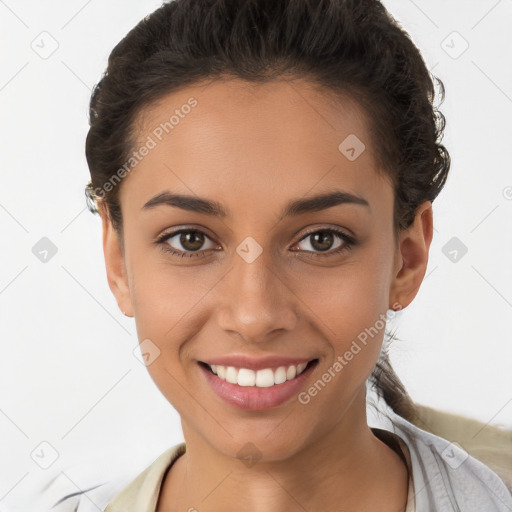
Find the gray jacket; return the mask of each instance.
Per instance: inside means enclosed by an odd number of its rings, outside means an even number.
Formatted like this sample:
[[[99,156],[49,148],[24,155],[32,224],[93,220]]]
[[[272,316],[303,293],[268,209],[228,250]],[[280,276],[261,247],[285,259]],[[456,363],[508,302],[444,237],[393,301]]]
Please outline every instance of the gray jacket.
[[[393,432],[401,438],[409,449],[411,460],[415,499],[415,512],[512,512],[512,494],[498,475],[480,461],[471,456],[458,445],[421,429],[391,411],[386,411],[390,421],[379,422],[377,426]]]

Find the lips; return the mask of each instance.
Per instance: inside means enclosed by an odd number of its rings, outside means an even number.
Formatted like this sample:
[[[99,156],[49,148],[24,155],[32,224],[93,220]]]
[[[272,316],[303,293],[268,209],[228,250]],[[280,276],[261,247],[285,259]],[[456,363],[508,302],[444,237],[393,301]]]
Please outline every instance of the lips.
[[[197,366],[210,389],[227,404],[236,408],[252,410],[263,410],[278,407],[288,402],[296,396],[305,385],[318,365],[318,359],[312,359],[300,374],[281,383],[265,387],[239,385],[222,379],[212,371],[208,364],[199,361]],[[282,358],[271,360],[267,358],[266,360],[252,361],[245,359],[245,363],[250,362],[260,365],[290,361],[290,358]],[[233,361],[236,359],[218,358],[210,361]],[[229,366],[233,371],[236,367]],[[302,357],[303,364],[307,364]],[[220,363],[216,368],[221,368]],[[291,360],[297,361],[297,358]]]

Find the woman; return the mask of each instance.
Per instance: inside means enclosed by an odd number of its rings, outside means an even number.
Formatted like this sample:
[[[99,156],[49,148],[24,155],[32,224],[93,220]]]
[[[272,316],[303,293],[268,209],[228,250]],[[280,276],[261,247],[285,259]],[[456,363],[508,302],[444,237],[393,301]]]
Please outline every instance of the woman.
[[[441,142],[445,117],[434,107],[435,85],[416,46],[377,0],[265,0],[177,0],[164,5],[142,21],[112,50],[106,73],[92,94],[86,152],[91,178],[87,191],[92,210],[101,213],[108,283],[123,313],[135,319],[142,356],[153,380],[180,415],[185,443],[170,448],[111,501],[106,511],[242,510],[251,511],[330,510],[398,512],[512,510],[512,498],[500,477],[461,448],[414,425],[417,409],[387,361],[386,319],[412,302],[424,278],[433,230],[432,203],[445,184],[450,165],[449,154]],[[390,408],[387,429],[367,426],[367,383],[374,387]]]

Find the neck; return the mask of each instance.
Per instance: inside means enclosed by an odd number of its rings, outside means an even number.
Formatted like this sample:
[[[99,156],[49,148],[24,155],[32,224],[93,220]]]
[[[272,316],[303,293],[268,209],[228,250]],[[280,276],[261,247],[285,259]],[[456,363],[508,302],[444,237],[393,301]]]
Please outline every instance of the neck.
[[[237,445],[236,453],[243,447],[250,455],[252,450],[255,458],[243,461],[220,451],[183,422],[183,430],[187,447],[186,453],[174,463],[163,485],[158,511],[171,510],[198,510],[202,512],[215,512],[232,508],[234,504],[243,504],[244,511],[288,512],[292,511],[317,510],[321,507],[334,510],[355,512],[372,509],[385,512],[389,504],[389,510],[395,512],[404,510],[407,497],[407,470],[399,455],[373,434],[366,421],[366,397],[363,389],[363,400],[355,400],[333,429],[323,432],[312,432],[304,444],[286,457],[260,450],[250,443],[250,435],[244,443],[230,443]],[[280,431],[277,435],[285,435]]]

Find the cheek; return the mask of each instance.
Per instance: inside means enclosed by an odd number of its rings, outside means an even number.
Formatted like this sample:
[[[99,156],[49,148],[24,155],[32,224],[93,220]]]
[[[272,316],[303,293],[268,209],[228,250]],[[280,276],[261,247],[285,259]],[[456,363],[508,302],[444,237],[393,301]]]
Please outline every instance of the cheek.
[[[386,245],[386,241],[376,241],[356,254],[344,265],[320,272],[312,273],[302,281],[297,295],[301,297],[309,310],[308,317],[317,324],[323,335],[331,346],[333,362],[339,356],[343,356],[343,363],[350,367],[350,371],[344,371],[345,374],[354,372],[354,378],[358,378],[371,372],[378,357],[385,331],[389,296],[389,289],[391,282],[389,269],[392,263],[391,245]]]
[[[332,363],[341,356],[345,377],[359,381],[364,378],[373,368],[379,353],[383,338],[385,327],[385,307],[379,297],[375,292],[375,285],[370,272],[350,272],[339,281],[336,292],[317,297],[310,303],[311,308],[322,323],[321,327],[325,337],[328,341],[332,351]],[[332,278],[330,282],[333,288],[333,282]]]
[[[318,415],[328,417],[334,420],[341,417],[355,395],[373,371],[380,352],[385,331],[387,303],[383,300],[386,280],[374,265],[374,261],[365,263],[360,262],[333,273],[323,282],[319,282],[315,293],[307,295],[307,303],[311,310],[310,316],[320,328],[329,348],[327,359],[315,382],[300,397],[300,404],[311,404],[318,409]]]
[[[187,369],[182,366],[181,361],[188,347],[187,341],[200,328],[196,316],[201,297],[206,292],[197,286],[191,275],[178,269],[171,269],[165,265],[144,262],[142,258],[138,261],[134,257],[134,265],[136,272],[132,274],[133,283],[132,300],[135,316],[136,329],[142,352],[149,347],[151,352],[159,354],[147,367],[148,372],[156,385],[169,402],[181,414],[187,411],[187,403],[191,401],[187,390]],[[197,330],[192,326],[191,322],[198,326]]]
[[[389,291],[391,282],[388,270],[391,264],[391,257],[384,251],[365,252],[361,252],[347,263],[336,267],[309,272],[307,276],[302,278],[300,285],[296,288],[297,294],[327,328],[331,328],[335,335],[343,337],[355,335],[360,330],[371,326],[377,319],[380,313],[385,313],[388,307]]]
[[[129,250],[130,259],[127,263],[129,275],[131,297],[138,331],[141,336],[154,338],[162,342],[170,337],[175,338],[174,330],[181,318],[186,322],[193,309],[201,298],[208,290],[208,283],[197,277],[199,267],[171,264],[165,255],[153,246],[138,240],[133,240]],[[210,288],[215,282],[212,276]]]
[[[153,268],[141,273],[139,266],[138,273],[135,277],[134,297],[133,297],[135,317],[139,339],[148,337],[158,341],[161,350],[176,349],[171,342],[176,339],[180,339],[180,334],[186,325],[190,329],[190,322],[203,295],[207,292],[200,286],[196,286],[198,282],[184,273],[166,268]]]

